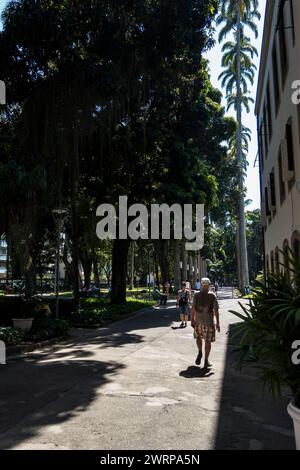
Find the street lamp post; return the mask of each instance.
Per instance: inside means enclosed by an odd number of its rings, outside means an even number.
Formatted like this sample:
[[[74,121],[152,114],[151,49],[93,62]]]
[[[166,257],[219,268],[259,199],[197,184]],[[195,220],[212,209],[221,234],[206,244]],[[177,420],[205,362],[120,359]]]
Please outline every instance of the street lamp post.
[[[184,262],[180,261],[180,289],[183,281],[183,263]]]
[[[61,239],[60,241],[61,234],[63,227],[63,223],[65,218],[67,214],[67,210],[62,208],[52,209],[52,213],[56,228],[57,232],[57,244],[56,251],[55,274],[55,285],[56,307],[56,317],[58,320],[59,316],[59,274],[60,252],[60,245]]]

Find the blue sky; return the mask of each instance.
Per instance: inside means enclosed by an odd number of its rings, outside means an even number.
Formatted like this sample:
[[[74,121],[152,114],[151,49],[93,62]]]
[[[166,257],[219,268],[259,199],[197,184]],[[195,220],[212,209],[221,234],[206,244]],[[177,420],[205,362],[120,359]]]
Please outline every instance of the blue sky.
[[[252,140],[250,145],[248,158],[249,164],[246,184],[248,192],[246,196],[254,202],[247,208],[251,210],[260,207],[260,200],[259,177],[258,167],[254,167],[254,162],[256,158],[258,146],[257,144],[256,125],[256,120],[254,114],[254,105],[252,105],[250,114],[244,114],[244,124],[252,130]],[[221,46],[216,42],[214,49],[209,52],[206,56],[210,63],[211,80],[214,86],[218,88],[221,88],[220,82],[218,81],[218,77],[222,70],[221,67],[221,59],[222,55],[221,50]],[[259,6],[262,18],[259,25],[259,37],[256,41],[253,37],[253,43],[257,48],[260,54],[263,29],[264,16],[266,0],[260,0]],[[257,71],[255,83],[251,90],[251,96],[255,97],[256,95],[258,73]],[[6,0],[0,0],[0,12],[8,1]],[[257,69],[259,65],[259,59],[256,59]],[[234,116],[234,111],[227,113]],[[227,104],[224,98],[224,106]]]
[[[6,0],[0,0],[0,10],[2,10],[4,6],[7,2]]]

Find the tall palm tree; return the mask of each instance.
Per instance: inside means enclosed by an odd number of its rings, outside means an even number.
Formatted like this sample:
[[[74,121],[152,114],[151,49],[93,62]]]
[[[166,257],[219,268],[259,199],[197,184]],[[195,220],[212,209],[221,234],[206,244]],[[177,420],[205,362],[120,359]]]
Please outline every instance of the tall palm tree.
[[[222,60],[222,66],[226,69],[220,74],[219,79],[222,79],[222,86],[225,87],[227,96],[232,93],[233,89],[237,87],[237,68],[238,66],[237,61],[238,47],[236,34],[234,34],[234,41],[228,41],[223,45],[222,50],[224,54]],[[251,40],[249,37],[242,35],[240,49],[240,58],[241,80],[241,87],[243,92],[246,92],[248,88],[248,81],[253,86],[255,75],[256,67],[253,62],[253,58],[258,55],[257,49],[251,44]]]
[[[247,155],[249,150],[249,143],[251,140],[251,130],[243,125],[242,132],[242,141],[243,163],[243,169],[245,173],[243,174],[246,174],[246,170],[248,165],[247,159]],[[229,141],[228,144],[229,151],[228,149],[228,154],[232,159],[236,160],[237,158],[237,153],[236,155],[237,147],[237,142],[236,135],[235,133]]]
[[[219,42],[223,41],[230,32],[234,34],[235,44],[230,41],[224,44],[223,49],[224,54],[222,64],[226,69],[221,75],[224,86],[226,83],[226,90],[229,107],[234,106],[236,110],[237,118],[236,149],[236,153],[238,164],[238,228],[237,239],[239,275],[239,288],[244,291],[245,286],[249,285],[249,277],[246,232],[245,207],[244,171],[245,163],[243,148],[243,135],[242,112],[243,106],[248,110],[251,99],[247,94],[247,90],[248,82],[253,83],[255,69],[252,60],[257,53],[256,49],[251,46],[249,38],[245,36],[244,32],[247,27],[257,36],[258,32],[256,21],[261,18],[258,9],[258,0],[221,0],[221,5],[220,14],[217,20],[217,24],[225,23],[219,34]]]
[[[225,39],[227,35],[236,29],[238,17],[238,12],[237,8],[239,2],[241,13],[241,23],[244,28],[248,28],[254,33],[256,38],[258,37],[258,32],[257,23],[260,19],[260,13],[258,12],[258,8],[259,0],[220,0],[220,13],[216,21],[218,26],[224,23],[226,24],[220,29],[219,35],[219,42],[221,42]]]

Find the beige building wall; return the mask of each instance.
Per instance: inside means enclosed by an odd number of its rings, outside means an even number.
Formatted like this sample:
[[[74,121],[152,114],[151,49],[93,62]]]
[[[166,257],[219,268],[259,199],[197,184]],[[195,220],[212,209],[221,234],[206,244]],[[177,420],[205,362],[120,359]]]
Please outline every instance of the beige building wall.
[[[287,245],[299,252],[299,248],[300,232],[300,105],[292,103],[292,96],[295,91],[292,87],[294,82],[300,79],[300,0],[268,0],[267,5],[256,107],[256,113],[258,120],[258,134],[259,138],[262,199],[262,216],[264,228],[266,263],[266,267],[272,270],[278,269],[278,261],[283,262],[283,256],[277,252]],[[276,82],[276,67],[278,76],[278,88]],[[300,90],[297,98],[300,98]]]

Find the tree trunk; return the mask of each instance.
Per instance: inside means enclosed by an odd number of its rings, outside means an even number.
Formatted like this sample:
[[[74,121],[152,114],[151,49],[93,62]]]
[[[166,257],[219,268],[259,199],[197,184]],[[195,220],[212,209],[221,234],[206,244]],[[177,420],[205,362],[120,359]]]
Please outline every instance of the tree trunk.
[[[186,242],[183,242],[182,249],[182,257],[183,263],[182,276],[182,280],[184,283],[187,279],[187,259],[188,255],[185,249],[184,244]]]
[[[170,273],[168,255],[168,241],[166,240],[156,240],[154,244],[160,269],[163,283],[170,279]]]
[[[175,292],[176,292],[180,289],[181,283],[180,260],[181,250],[180,241],[178,240],[174,240],[174,254],[175,252],[174,261],[174,284]]]
[[[239,222],[237,219],[236,236],[236,250],[237,268],[237,285],[240,290],[242,288],[241,271],[240,253],[239,238],[239,229],[238,224],[239,226]]]
[[[9,284],[10,276],[10,242],[8,232],[6,235],[7,250],[6,253],[6,282],[7,286]]]
[[[245,292],[245,286],[249,285],[248,259],[247,250],[246,230],[245,213],[244,186],[243,163],[242,140],[242,100],[241,77],[241,36],[242,32],[241,15],[241,3],[239,0],[237,3],[237,76],[237,156],[239,172],[239,185],[238,208],[238,217],[239,221],[238,225],[239,231],[238,240],[239,238],[240,268],[240,272],[241,284],[240,288],[243,293]]]
[[[72,276],[72,264],[70,263],[66,264],[64,260],[63,259],[65,268],[64,285],[64,289],[70,289],[71,282]]]
[[[33,259],[29,254],[28,257],[26,264],[25,262],[24,278],[25,276],[25,294],[27,298],[31,297],[36,294],[36,267]]]
[[[116,239],[113,244],[112,261],[112,287],[111,304],[126,304],[126,289],[127,267],[128,253],[130,245],[130,240],[122,240]]]
[[[196,282],[197,268],[197,255],[194,253],[193,252],[192,259],[193,264],[192,271],[192,288],[194,288]]]
[[[95,255],[93,261],[93,271],[95,283],[96,288],[100,288],[100,279],[99,268],[97,259],[97,255]]]
[[[135,254],[134,245],[134,241],[132,241],[131,246],[131,259],[130,276],[130,289],[132,290],[134,286],[134,271],[135,265],[134,267]]]
[[[91,258],[87,256],[84,260],[84,262],[81,258],[81,263],[83,268],[84,276],[84,285],[88,290],[90,287],[92,270],[92,260]]]
[[[79,307],[80,299],[80,295],[79,291],[80,287],[79,262],[79,246],[78,223],[78,205],[79,183],[79,145],[78,130],[79,129],[75,128],[72,133],[73,145],[74,150],[72,160],[72,169],[71,192],[71,216],[72,238],[72,249],[73,293],[75,305],[75,309]]]
[[[159,268],[156,254],[154,251],[154,267],[155,277],[156,285],[160,284],[159,283]]]
[[[64,265],[64,269],[65,273],[64,278],[64,289],[70,289],[71,282],[72,276],[72,262],[69,262],[68,258],[69,252],[69,238],[67,232],[65,235],[65,243],[63,248],[62,257],[62,261]]]

